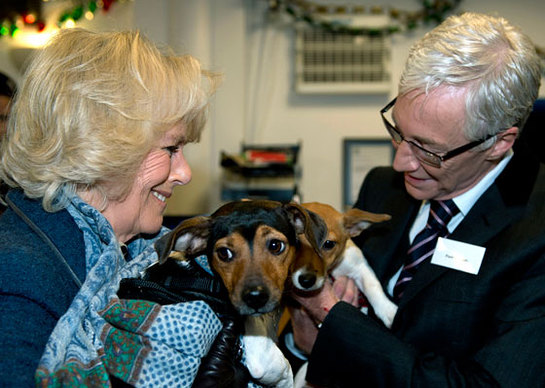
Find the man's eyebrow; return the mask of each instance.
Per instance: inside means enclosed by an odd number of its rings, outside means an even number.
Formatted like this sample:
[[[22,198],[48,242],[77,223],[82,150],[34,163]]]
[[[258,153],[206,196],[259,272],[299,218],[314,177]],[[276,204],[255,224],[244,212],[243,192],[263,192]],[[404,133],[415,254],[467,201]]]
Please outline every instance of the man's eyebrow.
[[[415,141],[423,145],[428,145],[433,147],[435,146],[439,148],[444,147],[444,145],[438,143],[426,137],[420,136],[415,136],[417,137],[408,138],[408,140]],[[394,123],[392,123],[397,131],[404,136],[406,135],[403,132],[399,127],[393,113],[393,111],[391,117],[393,122]]]

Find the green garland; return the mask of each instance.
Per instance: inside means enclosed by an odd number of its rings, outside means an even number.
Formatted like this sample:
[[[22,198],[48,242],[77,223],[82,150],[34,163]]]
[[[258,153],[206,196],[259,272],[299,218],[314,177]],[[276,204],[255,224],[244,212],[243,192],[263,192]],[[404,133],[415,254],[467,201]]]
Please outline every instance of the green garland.
[[[69,20],[78,21],[84,16],[86,12],[91,12],[93,15],[100,10],[104,12],[108,12],[113,4],[118,0],[73,0],[73,5],[65,9],[60,15],[57,22],[57,26],[61,27],[63,23]],[[27,11],[20,15],[14,15],[1,21],[0,28],[0,36],[9,36],[13,37],[22,27],[27,26],[35,27],[38,32],[43,32],[46,26],[45,21],[35,17]]]
[[[353,27],[339,21],[327,21],[319,15],[355,15],[365,13],[365,6],[336,6],[332,7],[303,0],[269,0],[269,11],[275,13],[283,11],[290,15],[296,21],[302,21],[313,27],[320,28],[332,33],[339,33],[355,35],[388,35],[414,29],[420,25],[432,22],[438,24],[442,22],[448,14],[455,10],[462,0],[422,0],[422,10],[413,12],[405,11],[393,8],[385,9],[379,6],[370,6],[368,13],[373,14],[383,14],[388,13],[391,19],[398,22],[381,28]]]
[[[57,24],[60,25],[69,19],[76,21],[78,21],[83,17],[86,10],[94,14],[98,9],[102,9],[104,12],[108,12],[112,4],[117,0],[103,0],[99,1],[91,0],[86,2],[80,1],[70,8],[68,8],[63,12],[62,12]]]

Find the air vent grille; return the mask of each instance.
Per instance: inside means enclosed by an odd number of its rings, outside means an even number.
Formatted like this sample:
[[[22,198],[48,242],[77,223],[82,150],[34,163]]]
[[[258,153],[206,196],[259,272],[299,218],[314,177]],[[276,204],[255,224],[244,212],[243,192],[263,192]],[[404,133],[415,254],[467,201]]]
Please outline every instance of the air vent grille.
[[[390,38],[380,35],[355,35],[339,33],[332,33],[319,28],[301,27],[297,30],[296,57],[296,90],[300,93],[385,93],[389,91],[391,78],[390,69]]]

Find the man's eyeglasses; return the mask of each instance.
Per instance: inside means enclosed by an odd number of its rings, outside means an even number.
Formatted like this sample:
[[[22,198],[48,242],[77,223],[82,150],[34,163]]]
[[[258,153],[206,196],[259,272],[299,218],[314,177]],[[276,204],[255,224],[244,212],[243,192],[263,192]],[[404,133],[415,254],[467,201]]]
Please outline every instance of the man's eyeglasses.
[[[393,124],[389,122],[385,115],[394,105],[397,99],[397,96],[381,110],[380,113],[385,126],[389,134],[392,138],[394,142],[399,146],[404,140],[410,145],[411,149],[418,160],[424,163],[437,168],[441,167],[441,163],[451,158],[469,150],[497,135],[490,135],[483,139],[474,141],[447,152],[443,155],[440,155],[434,152],[427,150],[416,143],[410,140],[405,139],[404,137]]]

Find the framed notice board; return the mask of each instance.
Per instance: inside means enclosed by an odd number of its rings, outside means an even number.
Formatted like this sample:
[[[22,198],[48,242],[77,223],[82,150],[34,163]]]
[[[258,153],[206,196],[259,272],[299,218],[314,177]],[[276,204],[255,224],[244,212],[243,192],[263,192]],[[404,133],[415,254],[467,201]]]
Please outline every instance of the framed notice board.
[[[360,187],[367,173],[374,167],[391,165],[394,157],[394,149],[392,145],[391,139],[370,139],[348,138],[343,140],[343,205],[345,209],[352,207],[356,200],[359,192]]]

